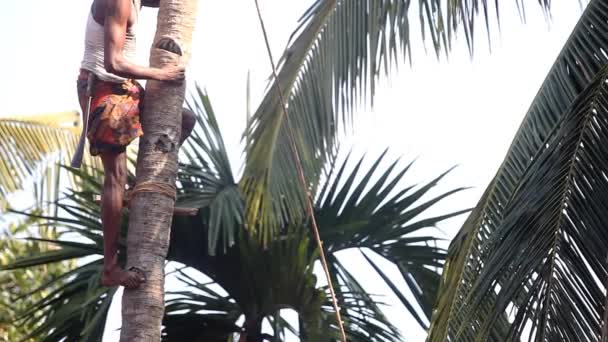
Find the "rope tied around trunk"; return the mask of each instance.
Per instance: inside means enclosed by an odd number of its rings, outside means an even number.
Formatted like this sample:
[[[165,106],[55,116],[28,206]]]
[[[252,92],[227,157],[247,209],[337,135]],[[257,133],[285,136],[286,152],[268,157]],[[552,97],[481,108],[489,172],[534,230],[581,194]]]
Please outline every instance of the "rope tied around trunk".
[[[155,193],[164,195],[172,199],[175,201],[177,197],[175,185],[154,181],[142,181],[144,182],[137,183],[133,189],[128,191],[125,195],[126,202],[131,204],[131,201],[137,193]]]

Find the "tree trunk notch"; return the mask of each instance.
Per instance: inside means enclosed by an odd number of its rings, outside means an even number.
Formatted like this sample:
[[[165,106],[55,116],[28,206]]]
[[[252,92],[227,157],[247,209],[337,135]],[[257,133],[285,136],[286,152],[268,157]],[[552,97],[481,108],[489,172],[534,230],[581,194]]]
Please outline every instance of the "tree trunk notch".
[[[123,296],[121,342],[157,342],[161,340],[161,327],[164,310],[164,265],[169,245],[170,229],[174,209],[175,199],[165,193],[152,191],[148,188],[142,197],[142,191],[135,193],[131,201],[129,229],[127,241],[127,268],[137,267],[145,273],[147,280],[137,290],[125,290]],[[136,171],[138,184],[146,183],[174,187],[176,182],[178,145],[181,129],[181,117],[186,85],[166,82],[148,81],[144,101],[144,109],[141,119],[144,135],[140,140]],[[150,66],[161,67],[167,64],[186,63],[190,57],[191,43],[196,14],[197,0],[161,0],[158,14],[157,29],[150,55]]]

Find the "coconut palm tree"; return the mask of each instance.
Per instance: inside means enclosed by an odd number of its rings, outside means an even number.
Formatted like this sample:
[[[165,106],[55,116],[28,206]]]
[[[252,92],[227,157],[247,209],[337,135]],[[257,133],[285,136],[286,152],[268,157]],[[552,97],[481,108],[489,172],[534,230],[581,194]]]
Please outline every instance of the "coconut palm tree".
[[[160,331],[163,315],[164,303],[165,257],[167,253],[175,199],[172,194],[154,189],[173,188],[176,180],[181,116],[186,87],[185,83],[178,85],[153,80],[146,84],[146,93],[142,118],[142,127],[146,133],[139,140],[139,149],[137,161],[136,182],[130,206],[130,214],[127,268],[136,267],[144,272],[146,280],[137,290],[125,290],[122,305],[123,324],[121,331],[121,341],[129,342],[144,341],[160,341]],[[165,0],[160,2],[156,34],[150,55],[150,66],[161,67],[169,63],[178,64],[188,62],[196,15],[197,0],[178,1],[174,0]]]
[[[607,67],[608,2],[604,0],[591,0],[540,89],[522,123],[502,164],[476,207],[450,246],[446,267],[429,334],[428,341],[508,341],[526,338],[536,341],[606,341],[608,316],[606,291],[608,282],[608,268],[606,252],[608,212],[605,203],[608,152],[606,148],[607,100]]]

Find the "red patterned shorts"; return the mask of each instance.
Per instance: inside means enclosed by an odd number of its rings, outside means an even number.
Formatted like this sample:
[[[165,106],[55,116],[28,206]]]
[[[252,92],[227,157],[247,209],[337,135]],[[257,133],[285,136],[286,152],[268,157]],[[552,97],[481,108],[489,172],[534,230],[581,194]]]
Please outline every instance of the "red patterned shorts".
[[[115,83],[96,79],[91,104],[87,135],[90,145],[90,153],[95,156],[107,151],[119,153],[124,152],[129,144],[135,139],[143,135],[139,118],[144,92],[140,84],[134,80],[128,80],[123,83]],[[87,102],[86,91],[89,71],[81,69],[77,83],[78,94],[83,113],[86,109]]]

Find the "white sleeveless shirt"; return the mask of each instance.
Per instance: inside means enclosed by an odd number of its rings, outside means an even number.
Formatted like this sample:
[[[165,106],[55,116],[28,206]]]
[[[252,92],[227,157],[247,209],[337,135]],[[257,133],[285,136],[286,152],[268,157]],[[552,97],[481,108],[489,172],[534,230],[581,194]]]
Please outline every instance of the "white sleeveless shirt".
[[[104,60],[104,26],[96,22],[90,10],[86,26],[85,41],[85,47],[84,56],[81,64],[81,68],[92,72],[101,80],[110,82],[119,83],[126,81],[126,79],[117,75],[110,73],[105,69]],[[126,36],[123,50],[123,54],[126,59],[134,60],[136,55],[136,31],[140,8],[140,0],[133,0],[133,9],[136,17],[131,26],[127,28]]]

